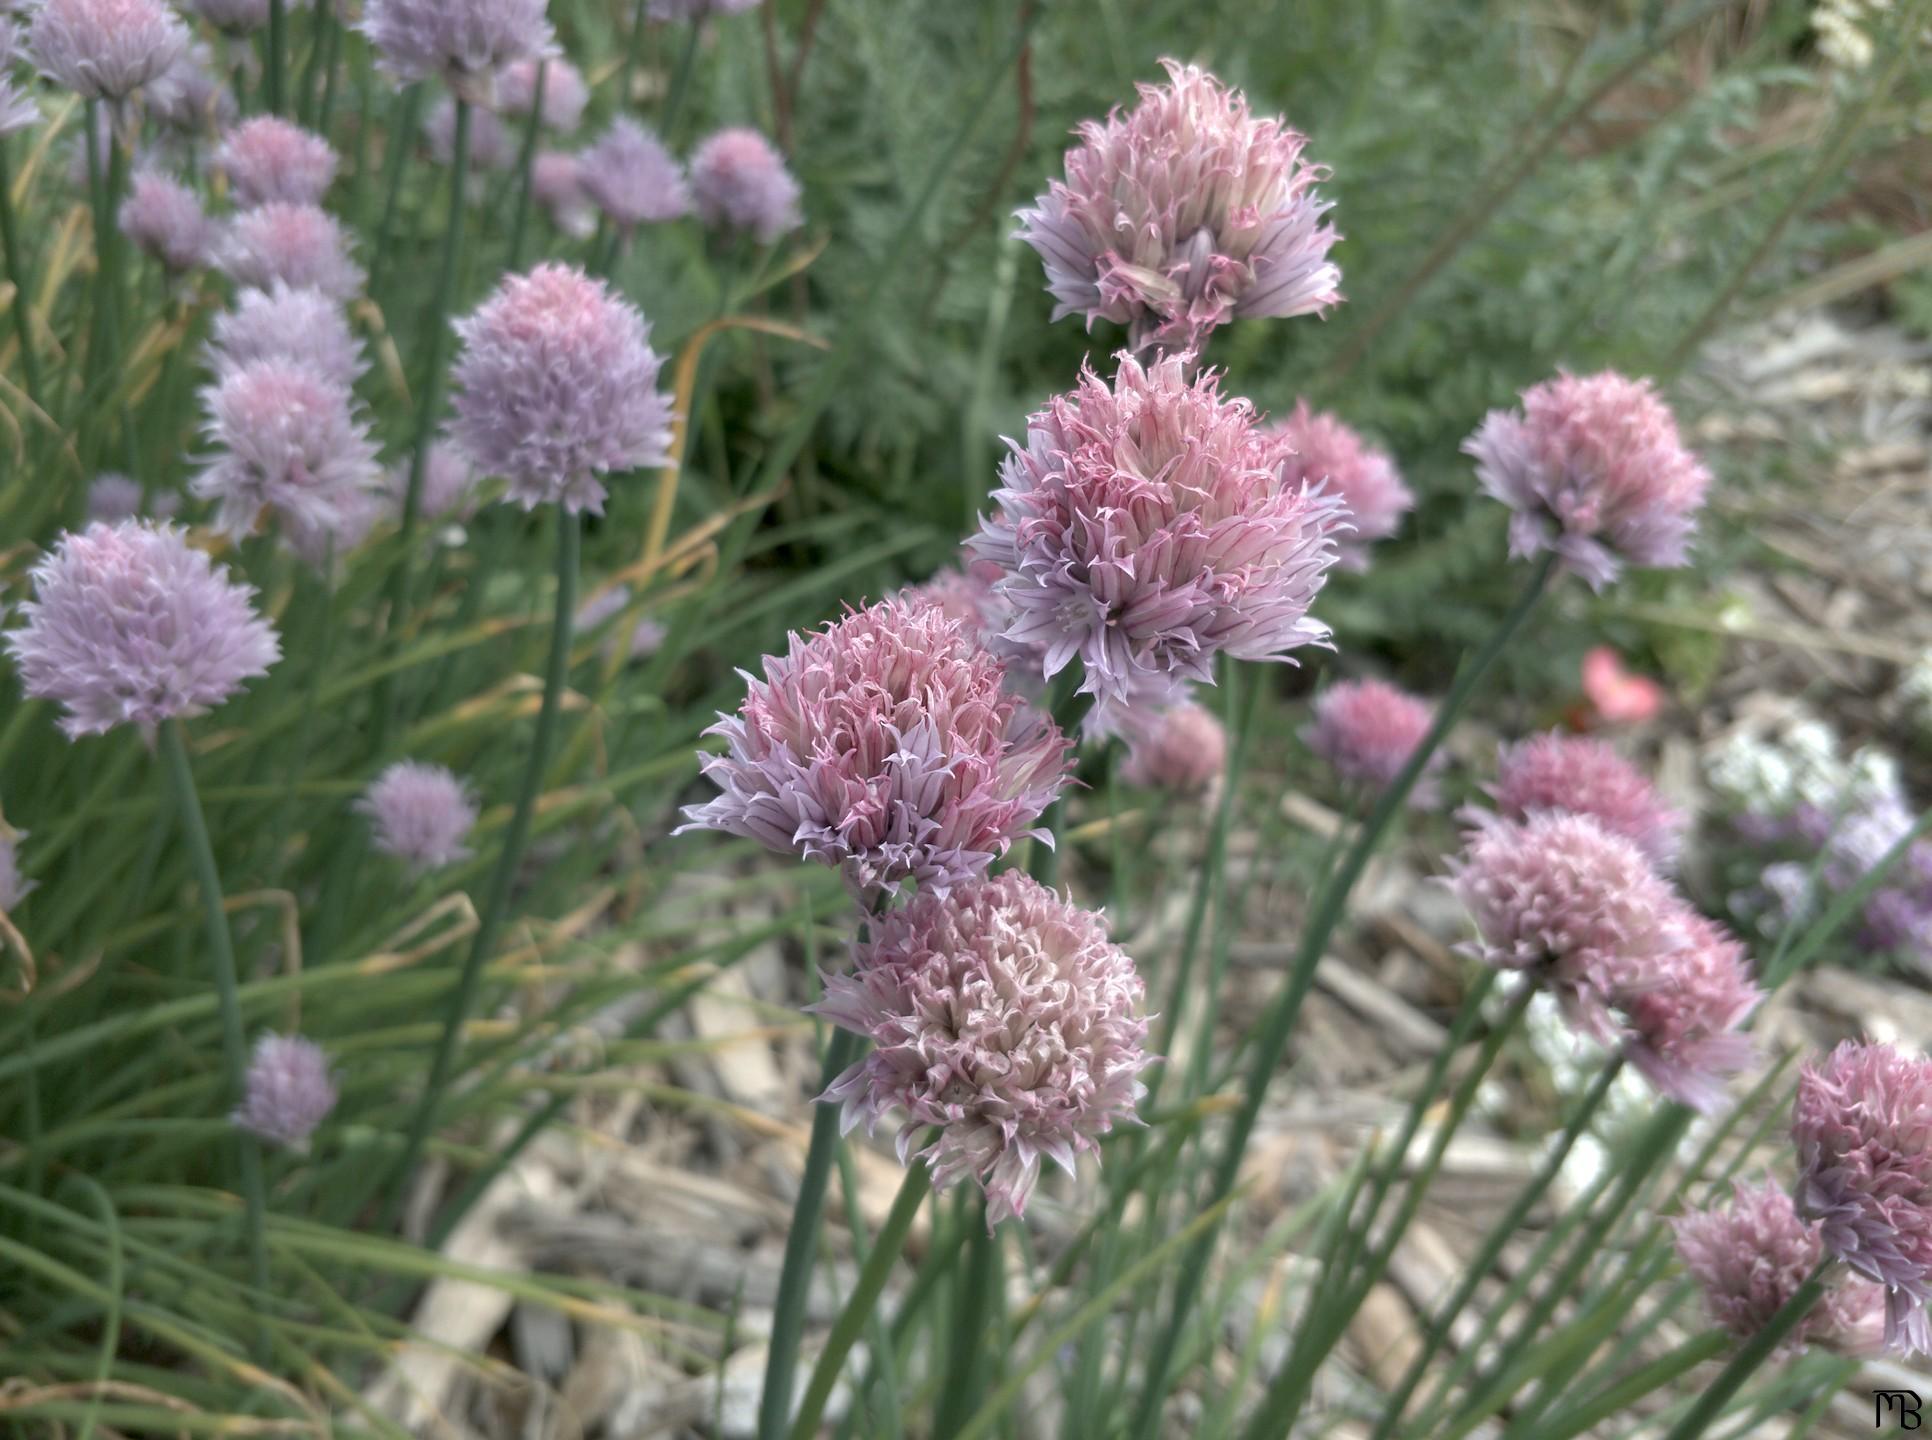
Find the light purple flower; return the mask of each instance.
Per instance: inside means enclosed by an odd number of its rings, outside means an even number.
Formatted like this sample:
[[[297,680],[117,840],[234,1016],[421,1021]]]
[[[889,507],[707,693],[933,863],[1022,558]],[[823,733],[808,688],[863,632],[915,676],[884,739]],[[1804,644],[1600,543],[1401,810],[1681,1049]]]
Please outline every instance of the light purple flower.
[[[1314,700],[1311,723],[1301,731],[1304,742],[1344,783],[1377,794],[1391,785],[1425,738],[1435,717],[1429,703],[1379,679],[1339,682],[1326,687]],[[1424,809],[1437,803],[1438,792],[1434,777],[1446,759],[1440,750],[1430,756],[1422,775],[1410,791],[1407,803]]]
[[[1793,1109],[1793,1136],[1801,1169],[1797,1197],[1800,1213],[1819,1222],[1824,1249],[1886,1289],[1886,1345],[1922,1354],[1932,1352],[1932,1327],[1925,1307],[1932,1302],[1932,1061],[1888,1045],[1848,1042],[1802,1068]]]
[[[712,828],[758,840],[769,848],[838,867],[858,896],[896,890],[907,877],[940,891],[982,872],[1042,815],[1065,781],[1066,743],[1055,726],[1003,689],[1001,663],[932,604],[894,598],[853,613],[810,635],[792,634],[787,656],[765,658],[763,680],[750,679],[743,709],[706,731],[728,741],[727,754],[705,756],[702,769],[723,793],[706,804],[686,808],[686,828]]]
[[[728,16],[747,12],[756,8],[761,0],[650,0],[648,13],[653,21],[668,22],[696,20],[711,15]]]
[[[150,504],[145,502],[141,484],[125,475],[113,472],[103,472],[95,477],[88,490],[88,517],[90,522],[114,523],[139,516],[146,507],[157,517],[166,518],[174,514],[178,507],[177,497],[172,493],[157,493]]]
[[[379,65],[405,83],[440,77],[462,97],[474,103],[488,103],[494,75],[515,61],[548,55],[554,49],[554,35],[546,14],[548,0],[367,0],[360,28],[377,51]]]
[[[475,508],[476,475],[463,451],[448,439],[439,439],[430,444],[419,497],[419,514],[426,518],[467,518]],[[399,516],[405,503],[412,463],[405,458],[390,469],[388,487],[393,513]]]
[[[473,107],[470,115],[469,163],[478,170],[499,171],[511,168],[517,157],[516,143],[496,114],[490,110]],[[432,110],[424,124],[423,133],[432,156],[440,165],[453,164],[456,118],[455,100],[445,95]],[[472,201],[482,199],[481,190],[472,190]]]
[[[132,177],[128,193],[121,205],[118,220],[121,230],[138,249],[156,259],[170,272],[178,275],[207,265],[212,261],[218,234],[194,191],[169,176],[150,169],[140,169]]]
[[[198,135],[223,130],[236,118],[237,106],[233,95],[214,74],[211,49],[204,43],[198,40],[183,49],[169,66],[150,81],[142,93],[142,104],[147,116],[157,124],[182,135]]]
[[[244,1099],[230,1118],[237,1127],[298,1154],[306,1154],[311,1136],[336,1106],[338,1094],[327,1057],[320,1047],[305,1038],[268,1033],[259,1037],[246,1076]]]
[[[572,154],[551,150],[539,150],[533,158],[531,176],[532,196],[545,208],[558,231],[576,238],[586,238],[593,233],[596,221],[596,211],[584,189],[579,158]]]
[[[496,103],[501,114],[528,117],[535,100],[539,65],[545,66],[543,81],[542,124],[557,133],[570,133],[579,127],[588,104],[589,90],[582,73],[567,60],[555,56],[547,61],[525,59],[512,63],[498,75],[496,85]]]
[[[1709,471],[1683,446],[1674,417],[1649,383],[1606,371],[1586,378],[1565,374],[1523,392],[1521,412],[1492,411],[1462,448],[1477,461],[1477,475],[1486,493],[1512,509],[1510,552],[1519,558],[1553,550],[1568,567],[1598,591],[1616,579],[1626,564],[1670,568],[1683,565],[1710,479]]]
[[[1125,727],[1129,749],[1119,773],[1129,783],[1153,787],[1182,795],[1198,795],[1211,789],[1222,778],[1226,765],[1228,739],[1223,724],[1213,712],[1196,703],[1184,702],[1129,721]]]
[[[29,22],[28,49],[42,74],[85,99],[122,100],[172,66],[189,44],[189,31],[162,0],[39,0]]]
[[[314,205],[269,202],[233,218],[222,251],[222,268],[236,284],[269,290],[278,280],[294,288],[311,288],[338,301],[347,302],[361,290],[365,274],[349,257],[343,233],[335,219]]]
[[[1185,357],[1166,356],[1147,369],[1124,355],[1111,387],[1088,368],[1076,389],[1030,417],[1024,445],[1015,445],[1003,464],[995,511],[969,543],[976,554],[1002,570],[997,592],[1015,613],[1002,638],[1041,654],[1048,679],[1077,657],[1085,663],[1080,689],[1104,701],[1128,701],[1146,682],[1211,681],[1215,654],[1250,660],[1284,660],[1295,647],[1327,640],[1329,629],[1307,613],[1336,557],[1332,534],[1340,522],[1339,503],[1288,483],[1247,402],[1222,398],[1212,373],[1188,380]]]
[[[468,787],[444,766],[401,760],[388,766],[354,805],[356,811],[371,820],[376,848],[423,873],[471,856],[465,842],[478,817],[478,807]]]
[[[621,584],[603,591],[581,606],[573,622],[573,633],[588,635],[625,611],[631,604],[633,597],[629,586]],[[645,614],[631,626],[623,646],[625,660],[646,659],[660,648],[669,631],[661,621]],[[619,635],[615,633],[605,639],[601,649],[606,658],[613,656],[619,648]]]
[[[937,1141],[920,1153],[939,1188],[971,1177],[985,1192],[988,1227],[1023,1215],[1045,1158],[1072,1174],[1080,1151],[1098,1152],[1098,1140],[1119,1124],[1133,1124],[1147,1064],[1144,988],[1129,956],[1108,939],[1103,921],[1019,872],[964,883],[945,895],[922,890],[908,906],[873,920],[871,938],[856,947],[854,972],[826,977],[824,998],[813,1011],[872,1042],[872,1052],[833,1081],[822,1099],[842,1104],[842,1129],[873,1128],[888,1111],[905,1115],[897,1141],[903,1163],[927,1126],[941,1127]]]
[[[228,177],[235,205],[246,209],[272,202],[283,202],[295,205],[318,205],[334,180],[339,160],[327,140],[274,115],[260,115],[244,121],[226,135],[214,158],[215,166]]]
[[[763,244],[770,244],[802,223],[799,210],[800,188],[781,156],[762,134],[750,128],[731,128],[716,132],[699,145],[691,160],[690,183],[700,218],[714,228],[750,232]]]
[[[1275,427],[1273,432],[1284,445],[1284,479],[1318,487],[1343,501],[1350,530],[1340,542],[1341,566],[1356,571],[1366,570],[1369,544],[1394,536],[1405,514],[1414,508],[1415,500],[1388,453],[1365,442],[1361,436],[1332,414],[1314,411],[1302,399],[1289,418]]]
[[[601,515],[606,492],[602,476],[669,463],[671,401],[658,387],[662,359],[649,345],[649,324],[638,310],[579,269],[546,263],[523,275],[510,276],[479,311],[456,325],[465,346],[453,369],[455,419],[452,434],[479,472],[508,479],[510,497],[529,509],[544,501]]]
[[[59,723],[71,739],[131,722],[149,736],[166,719],[195,716],[226,701],[251,677],[263,674],[281,655],[275,632],[253,609],[253,587],[236,583],[172,525],[127,521],[68,534],[32,570],[34,597],[20,608],[27,622],[5,638],[27,696],[58,701],[68,712]]]
[[[361,342],[355,337],[339,302],[313,288],[293,288],[277,280],[269,289],[243,288],[230,310],[215,317],[208,353],[209,364],[218,372],[233,372],[267,359],[302,364],[347,391],[368,369]]]
[[[1590,815],[1608,830],[1633,841],[1663,870],[1675,866],[1687,821],[1682,812],[1667,803],[1646,776],[1604,741],[1552,732],[1500,748],[1497,780],[1490,790],[1499,811],[1506,819],[1519,820],[1538,810]]]
[[[1758,1058],[1754,1043],[1739,1030],[1765,996],[1752,978],[1744,946],[1718,924],[1696,913],[1680,901],[1671,944],[1659,947],[1648,964],[1623,983],[1611,998],[1622,1016],[1625,1035],[1624,1054],[1658,1092],[1706,1114],[1718,1111],[1725,1101],[1725,1080],[1749,1068]]]
[[[1019,236],[1043,257],[1056,320],[1071,313],[1128,326],[1130,349],[1199,350],[1213,328],[1235,317],[1285,317],[1319,312],[1340,301],[1340,272],[1327,255],[1339,236],[1320,219],[1328,207],[1313,190],[1327,172],[1302,160],[1307,138],[1278,119],[1254,119],[1244,97],[1198,68],[1166,60],[1169,85],[1140,85],[1140,102],[1132,112],[1077,127],[1080,143],[1066,153],[1064,183],[1057,180],[1019,216]]]
[[[620,231],[631,231],[641,224],[671,220],[690,213],[694,201],[683,168],[652,132],[628,117],[619,116],[599,139],[579,154],[579,179],[585,193]]]

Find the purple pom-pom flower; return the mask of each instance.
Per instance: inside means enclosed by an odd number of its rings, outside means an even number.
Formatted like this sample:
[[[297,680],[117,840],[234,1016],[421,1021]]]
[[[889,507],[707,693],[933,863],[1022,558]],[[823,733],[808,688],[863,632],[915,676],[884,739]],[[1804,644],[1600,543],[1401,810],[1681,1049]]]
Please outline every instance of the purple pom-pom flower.
[[[123,199],[117,221],[122,231],[139,250],[159,261],[168,272],[178,275],[208,265],[213,260],[218,234],[194,191],[169,176],[150,169],[140,169],[132,177],[127,196]]]
[[[1151,716],[1134,716],[1123,724],[1129,747],[1119,775],[1127,782],[1165,790],[1180,795],[1198,795],[1210,790],[1222,777],[1227,763],[1228,738],[1221,720],[1211,710],[1190,701],[1156,710]]]
[[[496,105],[501,114],[528,117],[535,102],[539,66],[543,67],[541,124],[559,134],[575,131],[581,122],[589,100],[588,84],[577,67],[562,58],[540,60],[532,58],[514,62],[502,71],[496,81]]]
[[[236,205],[246,209],[272,202],[317,206],[334,180],[339,160],[327,140],[277,116],[265,115],[248,119],[227,134],[215,156],[215,167],[227,176]]]
[[[1428,702],[1375,678],[1330,684],[1314,700],[1311,722],[1302,730],[1302,738],[1313,753],[1326,762],[1344,783],[1377,795],[1394,781],[1425,738],[1435,717]],[[1434,775],[1446,760],[1441,750],[1433,753],[1408,798],[1409,804],[1426,809],[1439,799]]]
[[[1660,869],[1674,866],[1681,847],[1686,822],[1683,813],[1663,800],[1649,778],[1602,740],[1551,733],[1501,747],[1497,778],[1490,790],[1499,811],[1506,819],[1519,820],[1539,810],[1591,815],[1606,829],[1635,842]]]
[[[547,0],[367,0],[360,28],[378,53],[380,66],[407,84],[438,76],[463,98],[474,103],[490,103],[494,75],[513,62],[543,56],[552,52],[554,35],[547,17]]]
[[[799,209],[800,188],[776,149],[758,131],[747,128],[731,128],[717,132],[700,144],[691,159],[690,184],[700,219],[713,228],[748,232],[761,243],[770,244],[801,224]]]
[[[403,760],[387,767],[353,807],[371,821],[376,848],[421,872],[439,868],[471,855],[465,842],[478,817],[478,808],[467,786],[444,766]]]
[[[122,100],[173,66],[191,39],[185,25],[162,0],[39,0],[29,23],[28,48],[42,74],[85,99]]]
[[[619,116],[597,140],[579,154],[579,179],[586,195],[620,231],[628,233],[641,224],[671,220],[689,214],[693,205],[691,189],[683,168],[652,132],[629,118]]]
[[[1414,508],[1415,499],[1387,453],[1366,443],[1360,435],[1333,415],[1311,410],[1304,399],[1273,431],[1287,448],[1284,454],[1284,479],[1317,487],[1342,501],[1350,531],[1340,542],[1340,562],[1345,569],[1366,570],[1369,544],[1395,535],[1405,514]]]
[[[326,1055],[317,1045],[303,1037],[267,1033],[259,1038],[245,1076],[244,1098],[231,1117],[237,1127],[265,1141],[282,1146],[297,1154],[306,1154],[311,1136],[335,1107],[339,1095]]]
[[[1749,1068],[1758,1059],[1754,1043],[1739,1029],[1765,997],[1751,976],[1744,946],[1718,924],[1696,913],[1680,901],[1666,943],[1657,947],[1648,965],[1628,977],[1611,996],[1622,1017],[1625,1038],[1622,1052],[1658,1093],[1701,1112],[1714,1113],[1723,1106],[1726,1079]]]
[[[231,221],[221,255],[222,268],[236,284],[268,290],[278,281],[296,288],[311,288],[344,303],[360,292],[365,276],[350,257],[343,233],[335,218],[313,205],[275,201],[243,212]]]
[[[212,368],[225,375],[262,361],[274,360],[303,365],[344,390],[352,388],[368,368],[360,341],[355,336],[339,303],[316,289],[291,287],[277,280],[270,289],[243,289],[230,310],[215,317],[207,355]]]

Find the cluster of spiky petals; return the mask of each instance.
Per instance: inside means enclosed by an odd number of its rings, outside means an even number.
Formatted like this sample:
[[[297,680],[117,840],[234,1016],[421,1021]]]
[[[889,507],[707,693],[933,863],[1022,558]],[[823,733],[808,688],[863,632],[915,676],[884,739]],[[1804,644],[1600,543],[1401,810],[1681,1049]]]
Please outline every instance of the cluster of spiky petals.
[[[365,276],[350,257],[344,233],[335,219],[315,205],[275,201],[247,210],[232,219],[221,254],[222,270],[239,285],[267,289],[279,281],[295,288],[310,288],[344,303],[360,292]]]
[[[243,1100],[230,1117],[235,1125],[251,1134],[299,1154],[306,1153],[311,1136],[334,1109],[339,1095],[327,1057],[318,1045],[303,1037],[266,1033],[259,1038],[246,1073]]]
[[[6,637],[26,695],[57,702],[67,710],[60,724],[70,737],[106,732],[119,724],[134,724],[149,736],[165,720],[199,714],[228,700],[249,678],[263,674],[281,655],[274,629],[254,612],[252,588],[232,581],[172,525],[127,521],[68,534],[32,570],[34,596],[20,608],[26,623]]]
[[[339,303],[317,289],[293,288],[278,280],[269,289],[243,288],[231,308],[215,317],[208,353],[211,366],[220,373],[238,370],[260,361],[277,360],[304,365],[345,390],[353,386],[368,368],[361,343],[355,336]]]
[[[189,44],[189,31],[163,0],[39,0],[29,20],[28,50],[42,74],[85,99],[122,100],[168,69]]]
[[[317,206],[334,180],[339,160],[327,140],[275,115],[259,115],[244,121],[226,135],[215,157],[215,165],[228,179],[232,196],[238,207],[249,208],[272,202]]]
[[[1040,653],[1047,678],[1078,657],[1083,663],[1082,690],[1104,701],[1126,701],[1150,681],[1211,681],[1214,656],[1279,661],[1298,646],[1326,641],[1329,629],[1307,613],[1335,558],[1333,535],[1340,522],[1340,504],[1284,480],[1274,444],[1259,430],[1248,402],[1222,397],[1212,372],[1188,379],[1186,356],[1165,356],[1147,368],[1125,355],[1111,386],[1088,367],[1076,389],[1030,417],[1026,438],[1004,461],[994,510],[969,544],[1002,572],[997,591],[1014,612],[1002,634],[1006,641]]]
[[[1659,1093],[1699,1111],[1712,1114],[1724,1106],[1726,1081],[1749,1068],[1758,1059],[1755,1045],[1740,1029],[1765,996],[1752,977],[1745,947],[1721,925],[1698,914],[1679,900],[1669,943],[1659,946],[1649,964],[1623,983],[1611,997],[1622,1018],[1625,1056]]]
[[[1065,177],[1019,213],[1019,236],[1042,256],[1057,318],[1070,314],[1127,325],[1130,349],[1199,350],[1212,329],[1235,317],[1286,317],[1318,312],[1339,301],[1340,272],[1327,256],[1339,236],[1320,219],[1328,207],[1314,192],[1325,171],[1302,161],[1306,138],[1279,119],[1255,119],[1244,96],[1200,69],[1169,60],[1167,85],[1142,85],[1136,109],[1078,127],[1079,143],[1065,155]]]
[[[1343,502],[1350,531],[1340,541],[1340,563],[1351,570],[1365,570],[1370,543],[1392,537],[1399,530],[1404,515],[1415,507],[1415,497],[1403,481],[1391,456],[1370,444],[1335,415],[1314,410],[1302,399],[1288,418],[1273,430],[1284,446],[1284,476],[1288,481],[1317,485]]]
[[[1754,1338],[1798,1291],[1820,1263],[1824,1252],[1818,1224],[1802,1219],[1787,1191],[1767,1180],[1754,1186],[1735,1181],[1730,1205],[1671,1219],[1677,1253],[1702,1290],[1706,1311],[1714,1323],[1740,1341]],[[1882,1289],[1868,1280],[1846,1279],[1833,1284],[1780,1348],[1786,1355],[1808,1344],[1856,1355],[1873,1353],[1883,1345],[1884,1305]]]
[[[536,101],[539,67],[543,69],[541,124],[558,133],[570,133],[578,128],[588,104],[589,92],[587,82],[576,66],[560,56],[545,60],[529,58],[513,62],[498,75],[496,85],[496,105],[501,114],[528,117]]]
[[[360,29],[378,52],[378,64],[406,84],[440,76],[455,92],[474,103],[488,103],[495,74],[514,62],[548,55],[554,48],[554,34],[547,16],[547,0],[366,0]]]
[[[1564,374],[1523,391],[1521,412],[1492,411],[1462,448],[1475,459],[1484,492],[1511,508],[1510,549],[1518,558],[1553,550],[1566,566],[1598,590],[1615,580],[1625,566],[1672,567],[1683,565],[1711,475],[1682,442],[1675,418],[1649,382],[1606,371],[1586,378]]]
[[[478,817],[478,807],[467,785],[445,766],[413,761],[399,761],[387,766],[356,802],[354,809],[371,821],[375,848],[422,873],[470,856],[465,842]]]
[[[120,229],[138,249],[160,262],[171,273],[180,274],[209,265],[214,257],[218,233],[195,192],[175,179],[156,170],[145,168],[135,171],[117,217]]]
[[[235,119],[238,109],[235,98],[214,72],[212,49],[198,39],[183,49],[171,64],[148,83],[142,93],[142,107],[148,119],[180,136],[192,136],[219,133]]]
[[[1335,683],[1325,688],[1314,700],[1310,723],[1302,730],[1302,738],[1315,755],[1326,762],[1344,784],[1376,794],[1390,786],[1426,737],[1435,717],[1429,703],[1384,681],[1373,678]],[[1407,802],[1420,808],[1435,805],[1439,795],[1434,776],[1445,760],[1439,749],[1427,762],[1423,773],[1411,790]]]
[[[581,163],[576,154],[554,150],[539,150],[533,157],[531,172],[531,194],[544,208],[559,231],[575,238],[586,238],[593,233],[596,221],[596,210],[584,188]]]
[[[810,635],[792,634],[787,655],[766,657],[763,680],[749,679],[744,707],[710,729],[728,742],[725,754],[706,756],[702,768],[722,793],[684,812],[690,828],[711,828],[756,839],[769,848],[838,867],[855,894],[869,898],[911,879],[941,892],[982,872],[1043,814],[1065,781],[1067,745],[1055,726],[1002,688],[1003,666],[962,627],[929,602],[895,597],[851,613]]]
[[[654,21],[667,22],[696,20],[711,15],[733,15],[756,9],[761,0],[649,0],[649,15]]]
[[[1142,983],[1128,955],[1109,940],[1103,921],[1021,873],[1010,871],[956,886],[948,895],[922,891],[909,905],[873,921],[870,939],[856,947],[854,971],[827,977],[818,1015],[871,1041],[872,1052],[835,1080],[822,1099],[841,1103],[843,1128],[874,1127],[889,1111],[904,1114],[897,1145],[903,1162],[926,1127],[939,1126],[938,1140],[921,1153],[940,1188],[969,1177],[985,1190],[988,1227],[1023,1213],[1046,1158],[1072,1173],[1076,1159],[1118,1124],[1133,1123],[1147,1057]]]
[[[749,233],[768,245],[802,224],[799,206],[801,190],[779,153],[759,131],[740,127],[720,130],[703,141],[692,155],[689,183],[700,219],[715,228]]]
[[[1670,869],[1677,861],[1686,825],[1685,814],[1664,800],[1648,777],[1604,741],[1552,732],[1501,747],[1496,780],[1490,791],[1502,816],[1516,821],[1541,810],[1591,815],[1606,829],[1636,843],[1660,869]]]
[[[433,519],[464,519],[475,509],[477,477],[465,453],[450,440],[439,439],[431,443],[426,459],[418,502],[419,515]],[[412,463],[405,458],[390,469],[387,486],[394,512],[399,516],[405,503]]]
[[[1932,1303],[1932,1061],[1889,1045],[1847,1042],[1802,1068],[1793,1108],[1793,1136],[1800,1168],[1797,1202],[1802,1213],[1818,1222],[1824,1249],[1882,1287],[1886,1293],[1886,1344],[1909,1352],[1932,1353],[1932,1324],[1926,1307]]]
[[[510,276],[474,314],[456,325],[464,347],[453,369],[455,422],[451,433],[479,472],[508,479],[510,497],[529,509],[544,501],[600,515],[606,494],[602,476],[668,463],[672,406],[658,385],[662,359],[649,345],[649,324],[637,309],[576,267],[546,263],[525,274]]]
[[[517,157],[517,142],[499,117],[490,110],[472,107],[467,145],[468,164],[478,171],[502,171],[513,167]],[[439,164],[450,165],[454,159],[457,119],[456,100],[445,94],[433,108],[423,124],[423,133],[431,155]],[[482,198],[480,190],[471,190],[472,201]]]
[[[0,16],[0,140],[38,124],[41,118],[40,111],[29,92],[18,84],[12,72],[17,57],[21,52],[21,36],[17,26],[10,19]]]
[[[1221,720],[1210,710],[1189,700],[1130,720],[1123,726],[1129,748],[1119,774],[1125,780],[1182,795],[1198,795],[1211,789],[1222,777],[1227,763],[1227,735]]]
[[[628,117],[619,116],[599,138],[579,154],[579,180],[585,194],[620,231],[630,231],[642,224],[671,220],[689,214],[693,204],[691,188],[683,167],[652,131]]]

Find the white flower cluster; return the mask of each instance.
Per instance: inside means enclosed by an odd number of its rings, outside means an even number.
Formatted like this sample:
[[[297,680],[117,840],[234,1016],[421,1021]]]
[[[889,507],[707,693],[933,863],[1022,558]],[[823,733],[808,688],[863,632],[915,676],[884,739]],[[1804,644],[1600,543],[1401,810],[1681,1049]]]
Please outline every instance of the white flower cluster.
[[[1780,816],[1802,805],[1829,811],[1900,795],[1901,783],[1897,762],[1889,754],[1867,745],[1843,757],[1839,738],[1830,725],[1814,717],[1800,716],[1777,732],[1762,734],[1740,730],[1732,735],[1706,762],[1707,781],[1730,808],[1755,815]]]

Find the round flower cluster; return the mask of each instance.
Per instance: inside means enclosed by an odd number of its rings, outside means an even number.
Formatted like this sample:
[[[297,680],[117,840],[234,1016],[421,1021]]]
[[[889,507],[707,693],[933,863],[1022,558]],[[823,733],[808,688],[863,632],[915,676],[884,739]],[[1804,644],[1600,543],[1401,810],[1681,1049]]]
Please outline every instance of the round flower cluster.
[[[30,17],[27,43],[32,57],[45,76],[84,99],[120,101],[169,69],[186,48],[190,37],[185,25],[162,0],[39,0]]]
[[[266,1034],[259,1038],[246,1074],[244,1098],[231,1117],[236,1126],[260,1138],[300,1154],[306,1153],[311,1136],[334,1108],[339,1094],[324,1051],[304,1037]]]
[[[761,244],[770,244],[800,225],[800,188],[781,157],[761,133],[747,128],[731,128],[714,133],[699,146],[691,160],[690,186],[700,218],[711,227],[752,234]]]
[[[1366,679],[1338,683],[1325,688],[1314,700],[1312,721],[1302,732],[1302,739],[1314,754],[1329,764],[1343,783],[1377,795],[1393,783],[1427,735],[1435,714],[1427,702],[1383,681]],[[1438,792],[1433,773],[1442,767],[1445,756],[1439,750],[1427,760],[1423,773],[1409,793],[1408,804],[1426,808],[1437,804]]]
[[[469,857],[465,842],[478,817],[478,808],[467,786],[444,766],[402,760],[386,767],[353,808],[371,821],[376,849],[423,873]]]
[[[500,71],[496,81],[496,104],[502,115],[528,116],[536,103],[539,69],[542,73],[542,124],[552,130],[565,134],[577,129],[588,105],[589,87],[580,69],[558,56],[545,59],[527,58],[514,62]]]
[[[439,76],[462,97],[474,103],[488,103],[495,74],[514,62],[546,56],[552,51],[554,36],[547,14],[547,0],[367,0],[360,28],[378,53],[380,64],[405,84]]]
[[[1663,800],[1649,779],[1605,742],[1553,732],[1501,747],[1496,781],[1490,792],[1504,818],[1518,821],[1539,810],[1589,815],[1607,830],[1635,842],[1658,867],[1669,868],[1676,863],[1686,823],[1683,813]]]
[[[1127,723],[1128,752],[1120,770],[1121,778],[1133,784],[1149,786],[1182,795],[1196,795],[1210,790],[1221,778],[1226,768],[1228,741],[1224,725],[1213,712],[1196,703],[1186,702],[1156,711],[1151,717]]]
[[[1349,531],[1340,544],[1340,564],[1354,571],[1366,570],[1369,543],[1392,537],[1400,527],[1403,516],[1415,507],[1415,499],[1387,453],[1366,443],[1361,436],[1332,414],[1313,411],[1304,399],[1274,431],[1284,446],[1284,478],[1290,482],[1318,486],[1343,501]]]
[[[327,140],[276,116],[267,115],[250,118],[228,133],[216,154],[214,164],[228,179],[236,205],[246,209],[276,201],[296,205],[318,205],[334,180],[339,160]]]
[[[146,168],[135,171],[117,217],[120,229],[137,248],[160,262],[169,273],[179,275],[210,264],[217,246],[217,233],[195,192],[166,174]]]
[[[279,282],[292,287],[313,289],[339,302],[351,300],[361,289],[366,276],[349,256],[347,240],[335,218],[312,204],[272,201],[240,213],[230,222],[220,261],[225,272],[237,285],[267,289]]]
[[[694,204],[684,168],[650,130],[628,117],[619,116],[606,132],[578,156],[578,179],[585,194],[620,232],[628,233],[641,224],[668,221],[690,213]]]
[[[301,364],[346,391],[368,370],[361,342],[356,338],[340,305],[317,289],[292,288],[279,280],[269,289],[244,289],[238,294],[231,309],[215,317],[207,361],[217,372],[235,372],[264,360]]]

